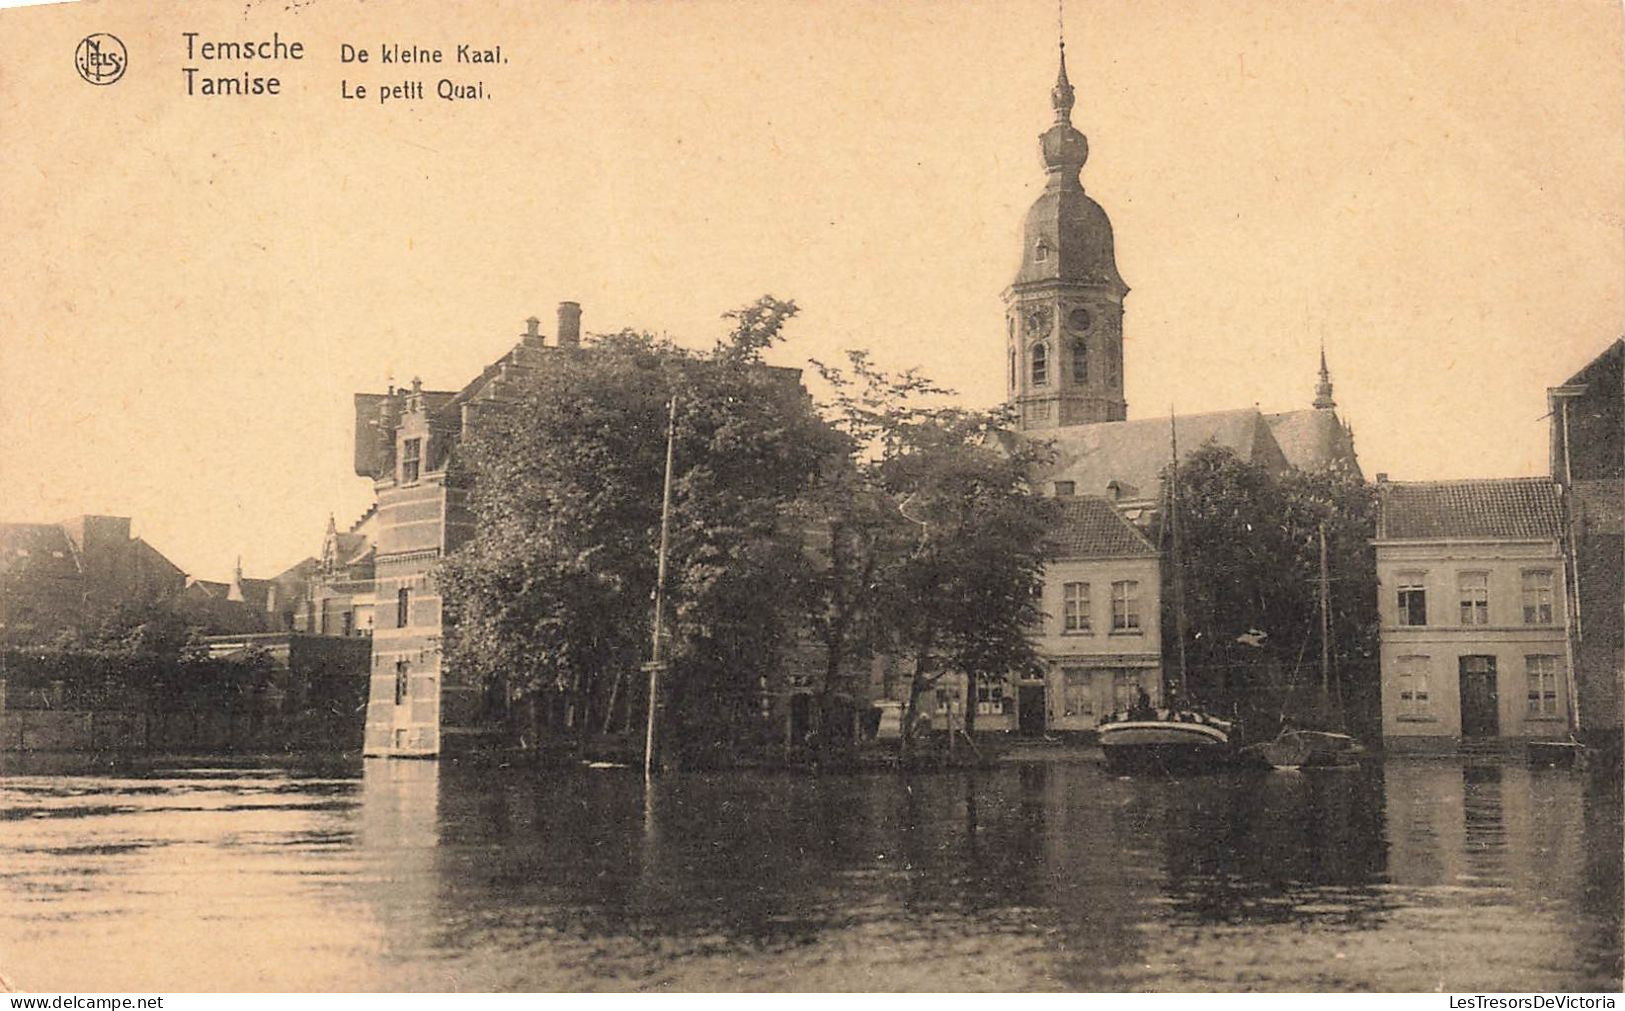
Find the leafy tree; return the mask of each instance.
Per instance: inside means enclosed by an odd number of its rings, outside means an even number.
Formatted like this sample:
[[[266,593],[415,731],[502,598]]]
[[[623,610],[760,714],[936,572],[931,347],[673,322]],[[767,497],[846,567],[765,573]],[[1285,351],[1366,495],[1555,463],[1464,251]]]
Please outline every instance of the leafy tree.
[[[1031,488],[1027,478],[1042,451],[1027,441],[1007,445],[999,437],[1010,421],[1004,412],[969,411],[941,404],[942,390],[912,371],[893,376],[876,369],[862,352],[849,352],[846,369],[813,363],[833,391],[831,419],[848,441],[850,464],[826,489],[829,559],[819,583],[811,629],[825,645],[829,662],[826,689],[832,684],[849,656],[890,648],[910,657],[913,668],[904,719],[906,748],[911,744],[920,698],[952,671],[965,675],[966,728],[973,731],[978,683],[1035,665],[1037,659],[1026,632],[1038,615],[1036,589],[1040,581],[1054,505]]]
[[[677,397],[667,628],[670,670],[666,689],[673,735],[696,748],[716,744],[758,712],[758,677],[778,667],[804,565],[794,507],[841,449],[837,437],[818,417],[793,372],[764,367],[759,353],[777,341],[797,307],[769,296],[733,314],[734,333],[706,355],[648,335],[626,332],[593,338],[586,354],[553,354],[529,380],[514,403],[484,415],[459,448],[460,475],[471,482],[477,534],[438,571],[448,610],[450,662],[481,673],[512,699],[549,694],[566,700],[565,724],[573,729],[629,725],[640,678],[630,676],[648,654],[669,405]]]
[[[1372,490],[1348,471],[1276,473],[1240,459],[1227,448],[1207,445],[1181,461],[1178,473],[1180,535],[1187,637],[1185,648],[1192,690],[1211,703],[1227,703],[1255,719],[1280,716],[1286,690],[1317,684],[1321,637],[1319,615],[1320,530],[1325,530],[1330,578],[1331,657],[1334,668],[1352,676],[1347,683],[1360,693],[1377,645],[1374,548],[1375,506]],[[1176,621],[1165,615],[1165,655],[1177,664]],[[1165,605],[1175,606],[1170,592]]]

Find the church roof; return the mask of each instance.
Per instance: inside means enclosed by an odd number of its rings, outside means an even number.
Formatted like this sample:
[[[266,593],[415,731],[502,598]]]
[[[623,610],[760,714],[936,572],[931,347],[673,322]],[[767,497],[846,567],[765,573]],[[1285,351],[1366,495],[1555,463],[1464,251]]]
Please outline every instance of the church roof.
[[[1097,496],[1059,497],[1060,517],[1053,536],[1053,556],[1059,559],[1154,557],[1159,553],[1150,541],[1127,521],[1107,499]]]
[[[1264,415],[1275,441],[1290,464],[1297,469],[1308,472],[1320,471],[1345,463],[1358,472],[1350,437],[1333,409],[1310,409]]]
[[[1171,458],[1171,427],[1169,418],[1146,419],[1070,426],[1024,434],[1027,439],[1052,442],[1056,458],[1042,475],[1045,480],[1071,481],[1079,495],[1099,495],[1117,499],[1144,499],[1158,496],[1161,475]],[[1281,472],[1291,465],[1276,442],[1262,414],[1255,409],[1236,410],[1177,416],[1177,431],[1181,460],[1204,446],[1215,445],[1230,449],[1241,459]]]
[[[1557,485],[1548,477],[1528,477],[1424,482],[1383,482],[1380,486],[1379,540],[1504,539],[1510,540],[1555,539],[1561,534],[1561,518]]]

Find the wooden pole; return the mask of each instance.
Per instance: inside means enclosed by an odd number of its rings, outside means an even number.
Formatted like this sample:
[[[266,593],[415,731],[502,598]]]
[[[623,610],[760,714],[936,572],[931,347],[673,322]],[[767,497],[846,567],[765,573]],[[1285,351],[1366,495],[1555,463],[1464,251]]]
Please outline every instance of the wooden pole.
[[[648,701],[644,759],[644,776],[646,784],[653,778],[654,756],[660,674],[664,665],[662,640],[663,634],[665,586],[669,543],[669,527],[672,495],[675,425],[678,397],[674,394],[669,405],[668,425],[655,600],[651,660],[648,666]]]
[[[1188,705],[1186,641],[1187,634],[1180,532],[1178,488],[1179,461],[1177,443],[1177,422],[1172,406],[1170,412],[1170,424],[1172,463],[1170,472],[1169,519],[1171,534],[1173,588],[1175,597],[1175,616],[1177,647],[1179,700],[1181,705]]]
[[[1319,527],[1319,600],[1321,635],[1321,684],[1323,697],[1329,705],[1330,694],[1329,585],[1328,553],[1325,524],[1321,523]]]

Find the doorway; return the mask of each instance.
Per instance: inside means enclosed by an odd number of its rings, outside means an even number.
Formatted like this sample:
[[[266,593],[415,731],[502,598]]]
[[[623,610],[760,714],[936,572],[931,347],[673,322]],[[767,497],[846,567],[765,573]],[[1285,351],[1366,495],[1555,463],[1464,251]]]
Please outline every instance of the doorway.
[[[1459,657],[1459,672],[1461,731],[1463,737],[1495,737],[1499,732],[1496,657],[1480,655]]]
[[[1020,733],[1028,735],[1042,735],[1047,728],[1045,687],[1043,684],[1029,685],[1023,684],[1018,687],[1018,728]]]

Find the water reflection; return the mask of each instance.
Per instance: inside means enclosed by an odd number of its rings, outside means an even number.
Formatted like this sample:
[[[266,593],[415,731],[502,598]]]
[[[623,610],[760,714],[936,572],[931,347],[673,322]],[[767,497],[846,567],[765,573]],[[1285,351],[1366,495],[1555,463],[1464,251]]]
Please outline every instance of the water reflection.
[[[646,796],[636,770],[531,770],[383,761],[343,769],[159,768],[35,775],[12,767],[0,774],[0,969],[19,984],[44,989],[1219,989],[1615,988],[1620,984],[1621,820],[1618,786],[1572,771],[1397,760],[1363,772],[1162,781],[1115,779],[1093,762],[1016,763],[982,775],[804,777],[743,773],[668,777]]]

